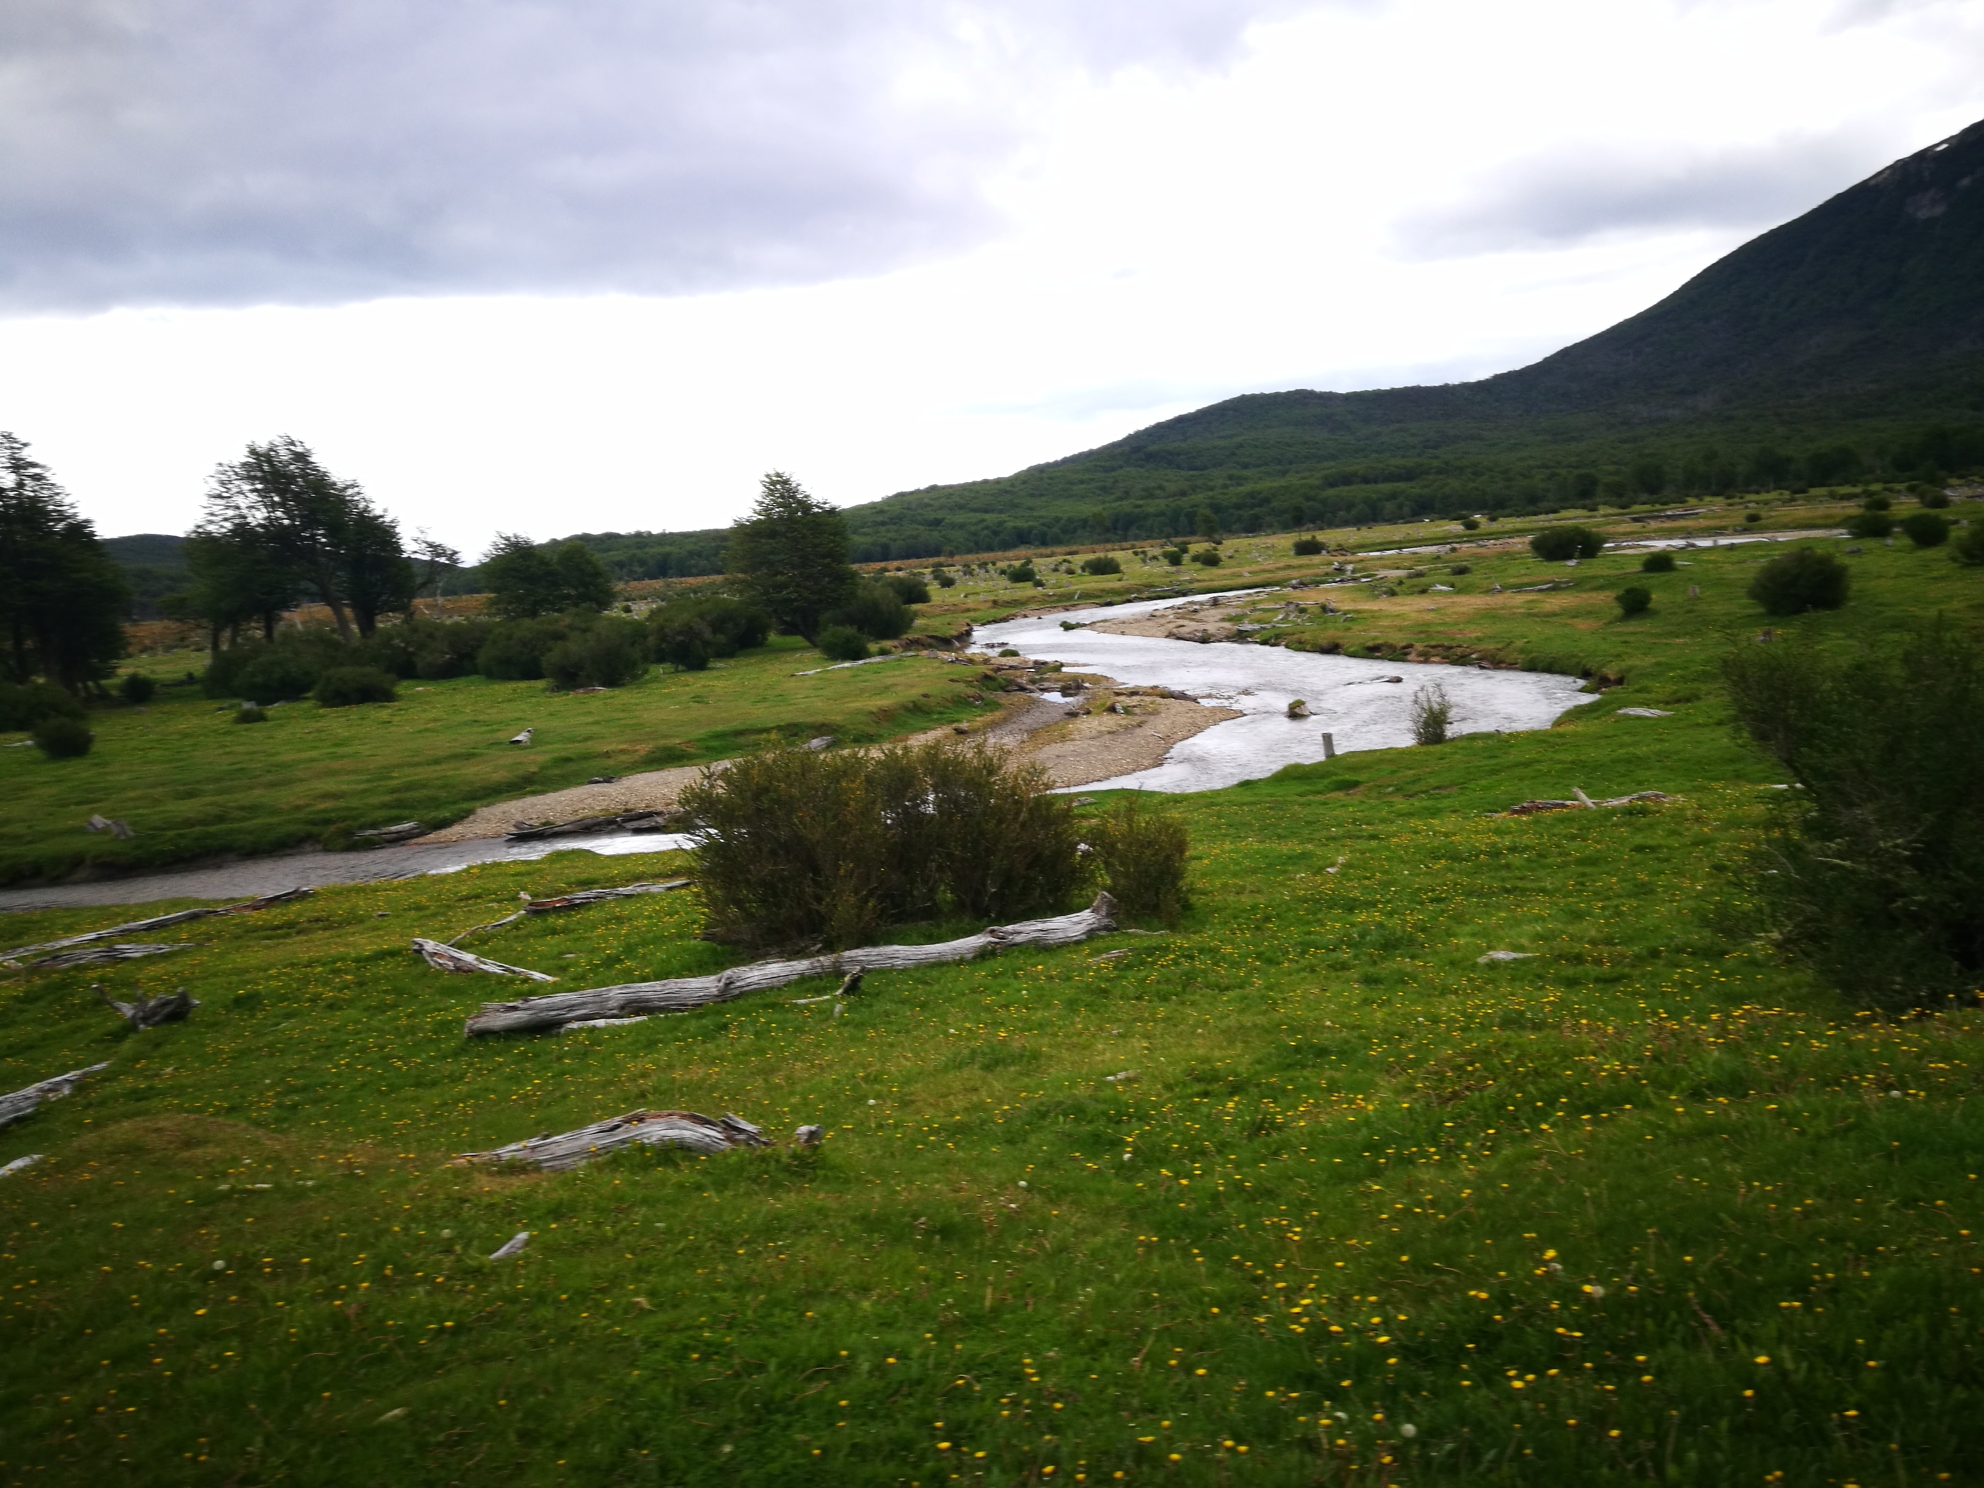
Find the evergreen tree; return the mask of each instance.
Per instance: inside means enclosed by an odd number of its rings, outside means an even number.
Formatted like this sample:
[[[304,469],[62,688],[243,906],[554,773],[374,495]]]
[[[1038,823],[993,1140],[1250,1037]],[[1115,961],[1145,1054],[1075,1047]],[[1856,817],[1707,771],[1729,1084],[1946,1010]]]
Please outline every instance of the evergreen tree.
[[[23,684],[39,676],[77,693],[87,683],[100,682],[126,650],[122,619],[130,594],[118,566],[102,549],[91,522],[84,518],[44,466],[27,455],[27,445],[11,433],[0,431],[0,623],[6,651],[0,665],[6,680]]]
[[[725,565],[773,617],[781,631],[815,639],[825,614],[853,600],[858,582],[848,560],[850,546],[845,520],[837,509],[813,497],[786,473],[774,471],[763,477],[761,493],[749,516],[732,524]]]

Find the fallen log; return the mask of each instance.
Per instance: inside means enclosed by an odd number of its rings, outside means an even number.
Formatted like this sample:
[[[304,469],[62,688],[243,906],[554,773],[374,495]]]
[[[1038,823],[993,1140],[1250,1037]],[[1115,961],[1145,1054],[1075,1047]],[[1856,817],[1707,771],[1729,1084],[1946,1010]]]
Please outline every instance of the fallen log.
[[[585,817],[562,823],[527,826],[522,826],[505,835],[507,841],[530,841],[565,835],[577,835],[623,827],[631,829],[658,829],[664,813],[656,810],[640,810],[621,814]],[[651,823],[658,824],[651,828],[647,826]]]
[[[1542,799],[1526,801],[1508,808],[1502,815],[1519,816],[1559,810],[1610,808],[1642,801],[1667,802],[1682,799],[1657,791],[1645,791],[1619,797],[1593,801],[1579,789],[1574,800]]]
[[[558,979],[551,975],[486,959],[448,945],[416,936],[412,941],[412,946],[430,966],[447,972],[480,973],[503,976],[517,976],[540,982],[551,982]]]
[[[62,952],[27,963],[29,969],[51,969],[104,962],[131,960],[197,946],[194,942],[175,943],[125,943],[101,944]]]
[[[308,896],[314,891],[310,888],[303,887],[261,897],[233,905],[195,908],[114,926],[48,942],[20,947],[0,954],[0,960],[11,959],[36,952],[58,950],[131,933],[145,932],[216,915],[254,912]]]
[[[359,831],[352,834],[354,839],[371,841],[388,845],[406,841],[424,834],[425,830],[419,821],[408,821],[387,826]]]
[[[99,1001],[126,1019],[134,1030],[141,1032],[164,1023],[186,1020],[199,1004],[183,987],[172,993],[150,998],[141,997],[134,1002],[128,1003],[109,998],[100,985],[93,988]]]
[[[637,1111],[561,1134],[545,1134],[490,1151],[459,1154],[455,1165],[496,1165],[518,1161],[551,1171],[567,1170],[606,1153],[636,1144],[679,1147],[709,1155],[741,1147],[770,1147],[760,1128],[732,1114],[713,1119],[690,1111]]]
[[[1019,945],[1052,947],[1076,944],[1114,929],[1115,900],[1101,892],[1087,911],[989,929],[977,935],[933,945],[869,947],[795,960],[751,963],[710,976],[682,978],[572,991],[505,1003],[489,1003],[465,1021],[465,1036],[549,1030],[574,1022],[633,1017],[686,1010],[732,1000],[751,992],[773,989],[810,976],[911,968],[968,961],[987,951]]]
[[[521,913],[532,915],[577,908],[617,899],[643,896],[668,892],[688,886],[693,880],[682,878],[666,881],[638,883],[620,887],[578,891],[570,894],[527,900]]]
[[[0,1129],[13,1124],[33,1113],[43,1101],[61,1098],[69,1094],[82,1079],[109,1067],[108,1061],[72,1071],[0,1096]]]

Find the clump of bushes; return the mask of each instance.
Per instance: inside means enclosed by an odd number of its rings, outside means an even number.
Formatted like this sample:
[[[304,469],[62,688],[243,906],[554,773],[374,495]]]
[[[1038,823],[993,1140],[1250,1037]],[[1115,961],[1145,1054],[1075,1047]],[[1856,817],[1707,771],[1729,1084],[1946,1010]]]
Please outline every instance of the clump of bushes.
[[[887,582],[864,581],[860,583],[849,602],[824,614],[821,624],[826,627],[850,627],[872,640],[895,639],[907,633],[915,619],[897,589]]]
[[[148,703],[156,693],[157,683],[151,676],[141,672],[130,672],[125,674],[119,685],[120,696],[128,703],[138,707]]]
[[[649,613],[650,649],[655,659],[684,670],[703,671],[713,657],[726,657],[765,645],[772,630],[772,618],[762,608],[735,597],[716,594],[679,595]]]
[[[1951,504],[1951,498],[1945,489],[1931,484],[1917,483],[1910,487],[1911,493],[1915,495],[1922,507],[1936,509],[1947,509]]]
[[[62,688],[46,683],[15,684],[0,682],[0,731],[29,731],[45,718],[59,716],[81,719],[87,715],[82,703]]]
[[[1037,575],[1029,559],[1024,560],[1001,570],[1003,577],[1013,584],[1031,584],[1036,582]]]
[[[1966,566],[1984,566],[1984,523],[1973,518],[1963,534],[1953,545],[1953,559]]]
[[[87,755],[93,746],[94,735],[82,718],[60,713],[44,715],[33,727],[31,737],[34,744],[49,760],[77,758]]]
[[[1800,548],[1773,558],[1762,566],[1747,593],[1773,616],[1791,616],[1815,609],[1839,609],[1847,602],[1851,581],[1847,565],[1837,557],[1814,549]]]
[[[640,623],[624,617],[600,616],[589,624],[573,630],[545,653],[542,665],[550,686],[566,691],[581,687],[622,687],[644,675],[649,667],[648,633]]]
[[[816,649],[833,661],[842,662],[861,660],[869,656],[870,650],[867,640],[858,629],[849,625],[839,624],[823,627],[816,641]]]
[[[1169,566],[1176,567],[1182,566],[1186,556],[1186,550],[1182,548],[1170,547],[1162,550],[1162,555],[1165,561]]]
[[[1208,567],[1215,567],[1220,566],[1223,560],[1219,550],[1209,546],[1205,546],[1194,551],[1189,555],[1192,562]]]
[[[1643,586],[1635,585],[1626,588],[1614,597],[1621,611],[1622,618],[1634,618],[1647,612],[1652,606],[1653,596],[1650,590]]]
[[[1146,809],[1140,792],[1130,792],[1120,799],[1110,812],[1085,824],[1088,840],[1097,860],[1106,891],[1116,900],[1120,914],[1131,918],[1156,920],[1173,927],[1190,906],[1186,869],[1190,838],[1183,824],[1172,814]]]
[[[1847,529],[1852,536],[1864,539],[1876,539],[1888,537],[1894,529],[1894,519],[1885,511],[1865,511],[1849,519]]]
[[[1745,513],[1744,520],[1746,524],[1753,524],[1760,523],[1763,519],[1763,513],[1756,511],[1749,511]]]
[[[1976,762],[1984,748],[1984,672],[1977,638],[1940,622],[1890,650],[1828,654],[1806,643],[1743,648],[1726,659],[1725,670],[1740,727],[1803,787],[1780,800],[1783,817],[1753,886],[1763,901],[1773,941],[1864,1007],[1895,1011],[1931,1006],[1977,988],[1984,961],[1984,793],[1975,789]]]
[[[1918,510],[1907,515],[1900,522],[1901,529],[1917,549],[1940,546],[1948,541],[1951,529],[1949,521],[1933,510]]]
[[[269,714],[261,707],[251,702],[245,702],[236,710],[233,720],[236,724],[246,724],[263,723],[269,721]]]
[[[1116,575],[1122,572],[1121,563],[1115,556],[1105,554],[1092,556],[1083,560],[1081,567],[1082,572],[1094,576]]]
[[[1603,550],[1605,543],[1603,536],[1594,530],[1580,525],[1563,525],[1544,528],[1533,535],[1529,542],[1533,554],[1542,561],[1556,562],[1595,557]]]
[[[1411,725],[1415,744],[1428,746],[1441,744],[1449,740],[1454,717],[1454,707],[1442,684],[1434,683],[1420,689],[1413,695],[1411,707]]]
[[[736,760],[723,772],[708,772],[684,793],[681,804],[696,820],[696,873],[705,908],[708,936],[764,948],[820,942],[842,948],[870,942],[888,925],[948,914],[998,921],[1062,908],[1086,875],[1075,821],[1067,798],[1049,795],[1046,775],[983,747],[896,746],[867,754],[780,750]]]
[[[1674,572],[1677,567],[1677,562],[1673,554],[1663,551],[1656,551],[1648,554],[1643,558],[1640,568],[1642,572],[1651,573]]]
[[[311,694],[321,707],[331,708],[397,701],[396,679],[386,671],[370,667],[336,667],[328,670],[319,678]]]
[[[899,573],[886,576],[883,581],[896,595],[903,604],[912,605],[928,603],[930,599],[928,585],[922,577],[912,573]]]
[[[262,706],[309,695],[324,671],[295,649],[279,647],[263,647],[236,676],[233,692]]]
[[[1314,556],[1322,554],[1325,550],[1324,544],[1320,538],[1313,536],[1307,536],[1295,540],[1292,546],[1294,556]]]

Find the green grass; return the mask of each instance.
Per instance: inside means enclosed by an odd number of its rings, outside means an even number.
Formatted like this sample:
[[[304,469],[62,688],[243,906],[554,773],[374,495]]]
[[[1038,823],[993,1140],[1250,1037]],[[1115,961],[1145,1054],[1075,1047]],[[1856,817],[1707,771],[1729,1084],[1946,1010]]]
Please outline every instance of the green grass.
[[[264,725],[238,726],[232,702],[215,702],[184,686],[163,690],[149,709],[107,708],[92,714],[96,748],[81,760],[48,761],[33,749],[0,749],[0,882],[93,869],[156,865],[210,854],[267,852],[310,840],[342,842],[350,832],[414,818],[437,828],[482,804],[582,783],[590,777],[702,762],[759,747],[769,735],[792,741],[825,734],[859,742],[913,732],[984,711],[964,698],[978,674],[921,657],[803,677],[793,672],[824,666],[826,661],[798,640],[781,640],[698,673],[653,672],[629,688],[584,695],[548,693],[542,683],[463,679],[402,683],[396,704],[333,709],[302,702],[275,707]],[[81,823],[93,813],[127,820],[139,834],[130,842],[86,835]],[[531,748],[505,742],[526,725],[538,728]]]
[[[44,1162],[1,1183],[0,1474],[7,1483],[287,1484],[644,1483],[1881,1484],[1972,1481],[1984,1451],[1978,1104],[1984,1011],[1890,1023],[1857,1014],[1750,939],[1749,849],[1770,823],[1775,769],[1737,744],[1710,681],[1721,628],[1745,636],[1740,549],[1679,572],[1720,620],[1684,636],[1604,622],[1605,557],[1514,643],[1584,635],[1629,684],[1548,731],[1357,755],[1174,803],[1193,831],[1196,906],[1177,933],[870,978],[844,1017],[793,1003],[827,982],[618,1029],[468,1043],[460,1019],[509,985],[428,971],[406,943],[493,919],[516,897],[661,875],[675,860],[629,865],[578,853],[403,883],[340,888],[255,916],[189,923],[171,958],[0,980],[0,1089],[106,1059],[112,1068],[0,1136],[0,1162],[36,1150]],[[469,945],[582,986],[720,967],[687,892],[524,922]],[[832,1132],[818,1152],[622,1157],[559,1177],[452,1167],[450,1157],[645,1106],[739,1113],[779,1136],[815,1120]],[[1974,616],[1931,555],[1868,548],[1848,610],[1802,621],[1843,643],[1937,607]],[[89,996],[92,982],[120,997],[186,986],[203,1004],[189,1023],[131,1036]],[[1576,785],[1597,796],[1660,788],[1681,802],[1514,819],[1493,812]],[[75,909],[5,917],[10,945],[110,922],[114,912]],[[1615,719],[1614,700],[1676,704],[1671,718]],[[534,1238],[514,1261],[483,1259],[521,1228]]]

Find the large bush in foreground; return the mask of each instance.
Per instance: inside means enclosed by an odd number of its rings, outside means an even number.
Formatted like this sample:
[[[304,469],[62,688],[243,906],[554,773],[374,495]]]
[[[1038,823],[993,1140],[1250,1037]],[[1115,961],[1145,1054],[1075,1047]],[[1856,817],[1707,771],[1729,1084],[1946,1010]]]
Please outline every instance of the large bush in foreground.
[[[1845,562],[1827,553],[1801,548],[1774,558],[1763,565],[1749,588],[1748,595],[1773,616],[1790,616],[1814,609],[1839,609],[1846,603],[1850,590],[1850,574]]]
[[[1984,667],[1978,660],[1979,637],[1939,623],[1891,650],[1829,655],[1806,643],[1744,648],[1727,659],[1725,670],[1740,725],[1803,789],[1785,793],[1784,818],[1756,884],[1780,945],[1863,1006],[1895,1011],[1931,1005],[1984,986],[1984,782]]]
[[[1173,927],[1190,904],[1186,875],[1189,840],[1185,827],[1173,814],[1148,808],[1140,792],[1127,792],[1106,815],[1084,822],[1085,832],[1098,860],[1106,889],[1116,901],[1121,915],[1131,918],[1155,918]]]
[[[996,921],[1063,909],[1085,875],[1074,820],[1067,798],[1048,795],[1045,776],[986,748],[893,746],[870,753],[779,750],[738,759],[721,771],[709,771],[683,794],[682,804],[696,819],[696,872],[712,938],[762,947],[824,943],[841,948],[872,942],[888,925],[946,914]]]

